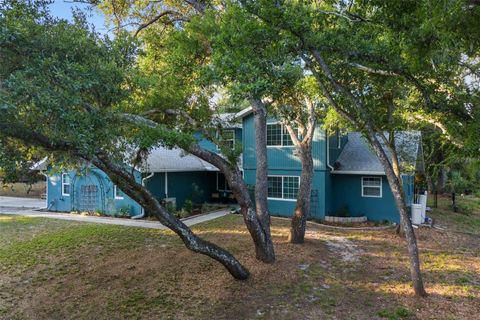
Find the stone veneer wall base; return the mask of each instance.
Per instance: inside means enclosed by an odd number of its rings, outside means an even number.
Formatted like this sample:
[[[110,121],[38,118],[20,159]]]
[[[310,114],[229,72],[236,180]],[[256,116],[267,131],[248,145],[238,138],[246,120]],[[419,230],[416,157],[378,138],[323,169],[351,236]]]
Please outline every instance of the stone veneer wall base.
[[[366,216],[356,217],[343,217],[329,216],[325,216],[325,221],[329,222],[344,223],[359,223],[368,221]]]

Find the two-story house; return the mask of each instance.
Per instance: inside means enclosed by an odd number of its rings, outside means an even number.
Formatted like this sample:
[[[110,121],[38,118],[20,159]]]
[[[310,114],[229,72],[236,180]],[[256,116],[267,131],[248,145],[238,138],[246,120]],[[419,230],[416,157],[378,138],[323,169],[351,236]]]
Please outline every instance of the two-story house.
[[[318,124],[314,134],[312,149],[314,168],[310,216],[321,220],[327,215],[365,216],[370,220],[379,221],[386,220],[399,222],[399,215],[382,166],[369,146],[359,133],[350,133],[346,135],[334,134],[329,136]],[[272,215],[291,216],[294,209],[299,186],[301,171],[301,163],[289,134],[277,119],[270,117],[267,122],[267,140],[268,178],[268,202],[269,210]],[[422,169],[422,158],[421,137],[419,132],[396,132],[397,149],[401,149],[400,155],[403,165],[410,168],[409,173],[402,174],[404,191],[408,206],[413,202],[415,169]],[[244,178],[248,185],[255,185],[256,164],[255,129],[252,108],[246,108],[236,115],[242,119],[243,162]]]
[[[379,221],[386,220],[399,222],[399,215],[382,166],[373,152],[361,135],[355,132],[344,135],[337,133],[328,136],[319,124],[315,130],[313,143],[314,173],[310,217],[321,219],[328,215],[366,216],[370,220]],[[214,202],[232,198],[228,185],[223,175],[212,165],[177,148],[173,149],[159,147],[152,150],[146,160],[146,165],[135,170],[137,181],[145,185],[158,200],[169,202],[181,209],[188,199],[194,203]],[[47,183],[47,204],[50,211],[99,211],[109,214],[120,212],[132,216],[141,216],[143,212],[141,207],[117,188],[103,172],[96,168],[87,166],[80,171],[57,172],[50,171]],[[289,135],[281,123],[274,118],[269,118],[267,125],[268,189],[268,204],[271,215],[291,216],[295,207],[301,172],[301,164]],[[243,150],[240,163],[243,169],[245,182],[253,188],[255,184],[256,163],[255,132],[252,110],[248,108],[238,113],[235,117],[242,124],[229,124],[221,134],[223,140],[232,144],[241,143]],[[402,174],[404,189],[408,205],[413,202],[415,170],[423,170],[421,137],[418,132],[397,132],[396,138],[401,160],[408,172]],[[200,146],[212,151],[219,152],[218,148],[213,142],[196,135]]]

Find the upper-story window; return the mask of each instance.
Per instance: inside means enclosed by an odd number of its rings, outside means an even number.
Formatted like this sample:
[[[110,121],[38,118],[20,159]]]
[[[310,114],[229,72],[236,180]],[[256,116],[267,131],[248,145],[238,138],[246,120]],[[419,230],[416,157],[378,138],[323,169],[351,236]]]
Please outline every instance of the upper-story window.
[[[217,137],[222,143],[224,145],[231,149],[233,149],[235,144],[235,131],[233,130],[222,130],[221,132],[217,132]]]
[[[70,177],[67,173],[63,173],[61,178],[62,180],[62,196],[70,196],[70,188],[71,182]]]
[[[382,196],[382,178],[380,177],[362,177],[362,197],[376,197],[381,198]]]
[[[123,193],[115,184],[114,186],[114,198],[120,200],[124,199]]]
[[[283,124],[277,123],[273,123],[271,124],[267,124],[267,146],[292,146],[294,145],[292,139],[291,141],[290,135],[286,129]]]

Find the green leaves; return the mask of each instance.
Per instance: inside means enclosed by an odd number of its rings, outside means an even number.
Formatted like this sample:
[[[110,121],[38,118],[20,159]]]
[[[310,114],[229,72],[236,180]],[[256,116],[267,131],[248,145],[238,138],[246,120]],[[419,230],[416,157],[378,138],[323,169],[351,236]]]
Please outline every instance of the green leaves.
[[[4,62],[0,68],[0,103],[5,106],[0,125],[11,125],[16,127],[18,137],[27,132],[47,138],[52,145],[59,143],[71,145],[85,155],[93,154],[97,148],[117,149],[119,137],[126,137],[128,124],[119,122],[115,112],[130,99],[130,93],[135,84],[131,81],[137,52],[136,45],[128,35],[118,35],[115,40],[100,37],[89,29],[82,19],[78,19],[73,23],[55,19],[49,16],[43,3],[9,1],[7,5],[0,7],[0,60]],[[0,131],[0,138],[15,132]],[[78,154],[71,154],[71,162],[77,161]],[[2,141],[8,146],[13,143],[11,139]],[[35,142],[26,140],[21,143],[28,145]],[[65,160],[69,161],[68,154],[64,152]],[[17,157],[17,164],[22,157]],[[8,158],[4,152],[4,159]]]

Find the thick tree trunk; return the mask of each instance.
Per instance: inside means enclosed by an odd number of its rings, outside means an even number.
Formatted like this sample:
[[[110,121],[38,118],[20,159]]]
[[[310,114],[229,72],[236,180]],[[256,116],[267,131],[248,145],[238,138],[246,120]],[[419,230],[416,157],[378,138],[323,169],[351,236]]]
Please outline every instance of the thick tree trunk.
[[[102,154],[98,154],[96,158],[92,159],[92,163],[107,174],[111,180],[127,194],[131,198],[141,205],[144,209],[155,215],[161,223],[176,233],[182,240],[187,248],[197,253],[200,253],[210,257],[221,263],[230,273],[235,279],[244,280],[249,277],[249,272],[232,254],[220,247],[214,244],[204,240],[195,235],[184,223],[171,214],[166,211],[146,188],[136,182],[133,176],[125,173],[123,169],[110,162],[107,155]]]
[[[268,167],[266,141],[266,129],[267,111],[265,106],[259,99],[251,99],[250,101],[252,105],[254,118],[255,130],[256,162],[256,173],[255,196],[256,212],[258,218],[265,233],[265,238],[271,238],[270,229],[270,217],[268,209],[267,195],[268,185]],[[275,259],[274,249],[272,245],[269,251],[257,252],[257,259],[267,262],[273,263]]]
[[[302,165],[302,169],[298,194],[294,214],[292,218],[291,227],[289,237],[289,242],[299,244],[304,242],[307,217],[310,211],[311,196],[312,184],[314,172],[311,144],[310,142],[305,144],[301,144],[297,149],[298,150]]]
[[[244,221],[254,242],[257,259],[266,263],[270,263],[275,260],[273,243],[271,238],[269,223],[263,223],[255,211],[253,203],[241,173],[236,163],[232,163],[218,154],[202,148],[197,145],[182,145],[185,150],[211,164],[218,168],[224,175],[236,199],[240,206]],[[176,110],[168,110],[168,114],[183,115],[191,124],[193,128],[199,124],[187,114]],[[140,121],[142,124],[153,127],[158,126],[155,122],[142,118],[136,118],[132,119],[135,123]]]
[[[93,158],[89,155],[85,155],[74,145],[64,142],[56,143],[40,133],[22,127],[11,123],[10,124],[0,123],[0,131],[4,134],[21,140],[27,143],[42,147],[49,151],[57,151],[67,152],[73,155],[91,162],[97,167],[106,173],[113,182],[132,199],[136,201],[145,209],[153,213],[161,223],[176,233],[183,241],[188,249],[208,256],[220,262],[229,272],[233,277],[240,280],[246,280],[249,276],[249,272],[232,254],[216,245],[197,237],[184,223],[171,214],[165,211],[158,202],[146,188],[137,182],[133,176],[129,174],[122,168],[111,162],[108,155],[100,151]]]
[[[417,296],[426,296],[427,294],[424,288],[423,280],[421,275],[418,248],[414,231],[411,221],[409,217],[402,189],[401,181],[396,176],[392,166],[383,149],[374,132],[370,131],[367,137],[380,161],[384,168],[396,205],[399,210],[401,219],[403,219],[402,227],[403,227],[407,243],[410,260],[410,271],[415,293]]]
[[[446,189],[446,172],[444,168],[442,166],[440,169],[439,167],[437,178],[436,189],[438,192],[439,193],[444,193]]]
[[[355,109],[360,115],[361,119],[358,119],[337,104],[335,99],[325,85],[322,78],[315,68],[310,68],[317,81],[322,91],[335,109],[343,117],[358,127],[363,127],[367,134],[367,138],[384,168],[396,205],[399,210],[401,218],[406,222],[403,225],[405,233],[410,260],[410,271],[415,293],[417,296],[426,296],[420,269],[420,265],[417,245],[414,231],[410,220],[408,214],[403,194],[401,188],[401,184],[394,172],[392,166],[383,149],[375,133],[374,128],[370,121],[370,116],[367,114],[361,101],[341,84],[336,81],[328,65],[323,59],[319,51],[315,50],[310,50],[316,62],[333,87],[335,92],[350,99]],[[307,64],[312,65],[312,61],[305,57]]]
[[[401,170],[397,152],[396,153],[395,134],[393,130],[392,132],[391,130],[389,139],[390,141],[390,146],[392,162],[391,161],[392,167],[392,169],[397,179],[400,183],[400,189],[403,196],[403,189],[401,175]],[[404,233],[405,228],[404,224],[406,223],[403,215],[400,215],[400,222],[398,226],[397,225],[396,233],[401,236],[405,236],[405,231]]]
[[[273,243],[270,234],[270,229],[266,230],[255,212],[254,205],[249,193],[248,189],[244,181],[241,173],[237,166],[233,166],[227,162],[224,158],[217,154],[201,148],[197,146],[192,146],[187,150],[192,154],[214,165],[224,174],[233,193],[239,205],[246,225],[253,240],[257,259],[266,263],[270,263],[275,260]]]

